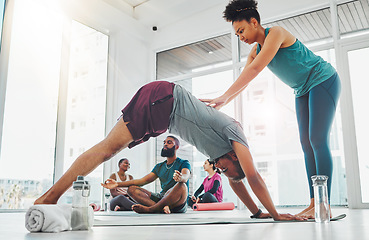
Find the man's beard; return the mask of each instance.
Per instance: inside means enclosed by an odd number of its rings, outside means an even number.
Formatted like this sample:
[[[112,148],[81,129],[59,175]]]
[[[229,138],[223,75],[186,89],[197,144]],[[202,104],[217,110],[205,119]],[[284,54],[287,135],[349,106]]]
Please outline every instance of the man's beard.
[[[175,154],[175,145],[174,147],[166,149],[164,148],[162,148],[161,155],[163,157],[173,157]]]

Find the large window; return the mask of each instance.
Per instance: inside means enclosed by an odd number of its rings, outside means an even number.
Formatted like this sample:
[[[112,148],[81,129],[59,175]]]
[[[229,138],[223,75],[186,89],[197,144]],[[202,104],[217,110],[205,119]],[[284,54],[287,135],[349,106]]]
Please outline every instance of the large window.
[[[62,31],[62,19],[60,15],[48,11],[43,6],[39,6],[29,1],[15,1],[11,40],[5,104],[0,164],[0,207],[7,209],[27,208],[43,192],[52,185],[53,181],[58,94],[60,67]]]
[[[107,64],[107,59],[108,37],[105,35],[91,28],[77,22],[73,21],[71,26],[70,47],[70,55],[68,81],[68,90],[66,104],[66,115],[64,153],[64,173],[77,157],[85,151],[103,139],[105,135],[105,116],[106,94]],[[87,179],[91,185],[91,190],[90,201],[95,202],[100,202],[102,189],[100,184],[103,176],[103,165],[101,165],[88,175]],[[67,202],[71,203],[71,192],[67,192],[64,197],[67,197]]]
[[[62,173],[66,171],[77,156],[103,138],[105,134],[105,118],[108,40],[107,36],[91,28],[67,18],[49,8],[46,2],[39,1],[17,0],[14,4],[9,54],[9,65],[8,69],[0,157],[0,208],[7,209],[18,209],[27,208],[57,180]],[[102,177],[102,166],[87,176],[92,186],[90,201],[100,203],[102,190],[100,184]],[[65,202],[71,202],[67,192]]]
[[[369,59],[369,47],[353,50],[348,52],[350,79],[352,93],[355,128],[355,132],[357,144],[357,150],[360,176],[361,196],[361,203],[369,203],[369,162],[368,158],[369,150],[367,144],[367,137],[369,133],[369,126],[368,128],[369,116],[367,110],[367,103],[366,90],[369,86],[367,79],[367,74],[366,70]]]

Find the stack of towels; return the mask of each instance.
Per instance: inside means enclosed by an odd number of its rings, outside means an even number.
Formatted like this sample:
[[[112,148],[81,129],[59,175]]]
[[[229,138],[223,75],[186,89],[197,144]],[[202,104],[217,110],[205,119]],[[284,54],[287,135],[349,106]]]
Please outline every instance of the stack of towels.
[[[72,209],[71,205],[62,204],[58,205],[52,204],[41,204],[39,205],[35,205],[30,207],[26,213],[25,218],[25,227],[31,232],[51,232],[55,233],[58,232],[71,230],[71,221]],[[93,221],[93,211],[91,207],[89,207],[89,224],[91,228]]]

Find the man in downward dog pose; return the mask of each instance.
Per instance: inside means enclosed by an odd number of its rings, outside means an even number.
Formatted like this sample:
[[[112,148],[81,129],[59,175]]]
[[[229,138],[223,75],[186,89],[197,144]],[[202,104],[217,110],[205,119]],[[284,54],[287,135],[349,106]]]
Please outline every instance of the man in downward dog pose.
[[[87,175],[100,164],[109,159],[121,150],[127,147],[131,148],[146,141],[151,137],[155,137],[163,133],[168,129],[172,133],[176,134],[194,146],[212,160],[216,160],[218,166],[229,179],[232,188],[255,217],[261,218],[271,216],[275,220],[301,220],[303,219],[289,214],[279,214],[276,210],[265,184],[255,167],[244,135],[240,124],[235,120],[221,112],[203,103],[179,85],[163,81],[156,81],[145,85],[139,90],[126,107],[122,111],[122,116],[105,139],[78,157],[67,172],[43,195],[35,201],[35,204],[55,204],[63,193],[69,188],[78,175]],[[262,213],[250,196],[241,180],[245,175],[252,189],[269,214]]]

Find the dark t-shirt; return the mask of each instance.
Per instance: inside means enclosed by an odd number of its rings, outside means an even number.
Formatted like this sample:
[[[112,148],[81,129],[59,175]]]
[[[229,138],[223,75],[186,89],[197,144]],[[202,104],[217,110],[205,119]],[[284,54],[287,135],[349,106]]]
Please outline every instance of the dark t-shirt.
[[[160,193],[163,194],[169,190],[171,188],[177,183],[173,178],[173,173],[174,175],[175,170],[178,170],[180,173],[183,168],[188,168],[191,172],[191,167],[189,161],[187,160],[183,160],[179,158],[177,158],[172,164],[168,166],[167,163],[167,159],[163,162],[159,163],[153,168],[152,172],[156,174],[159,178],[162,190]],[[189,187],[189,181],[186,182],[187,188],[188,189]]]

